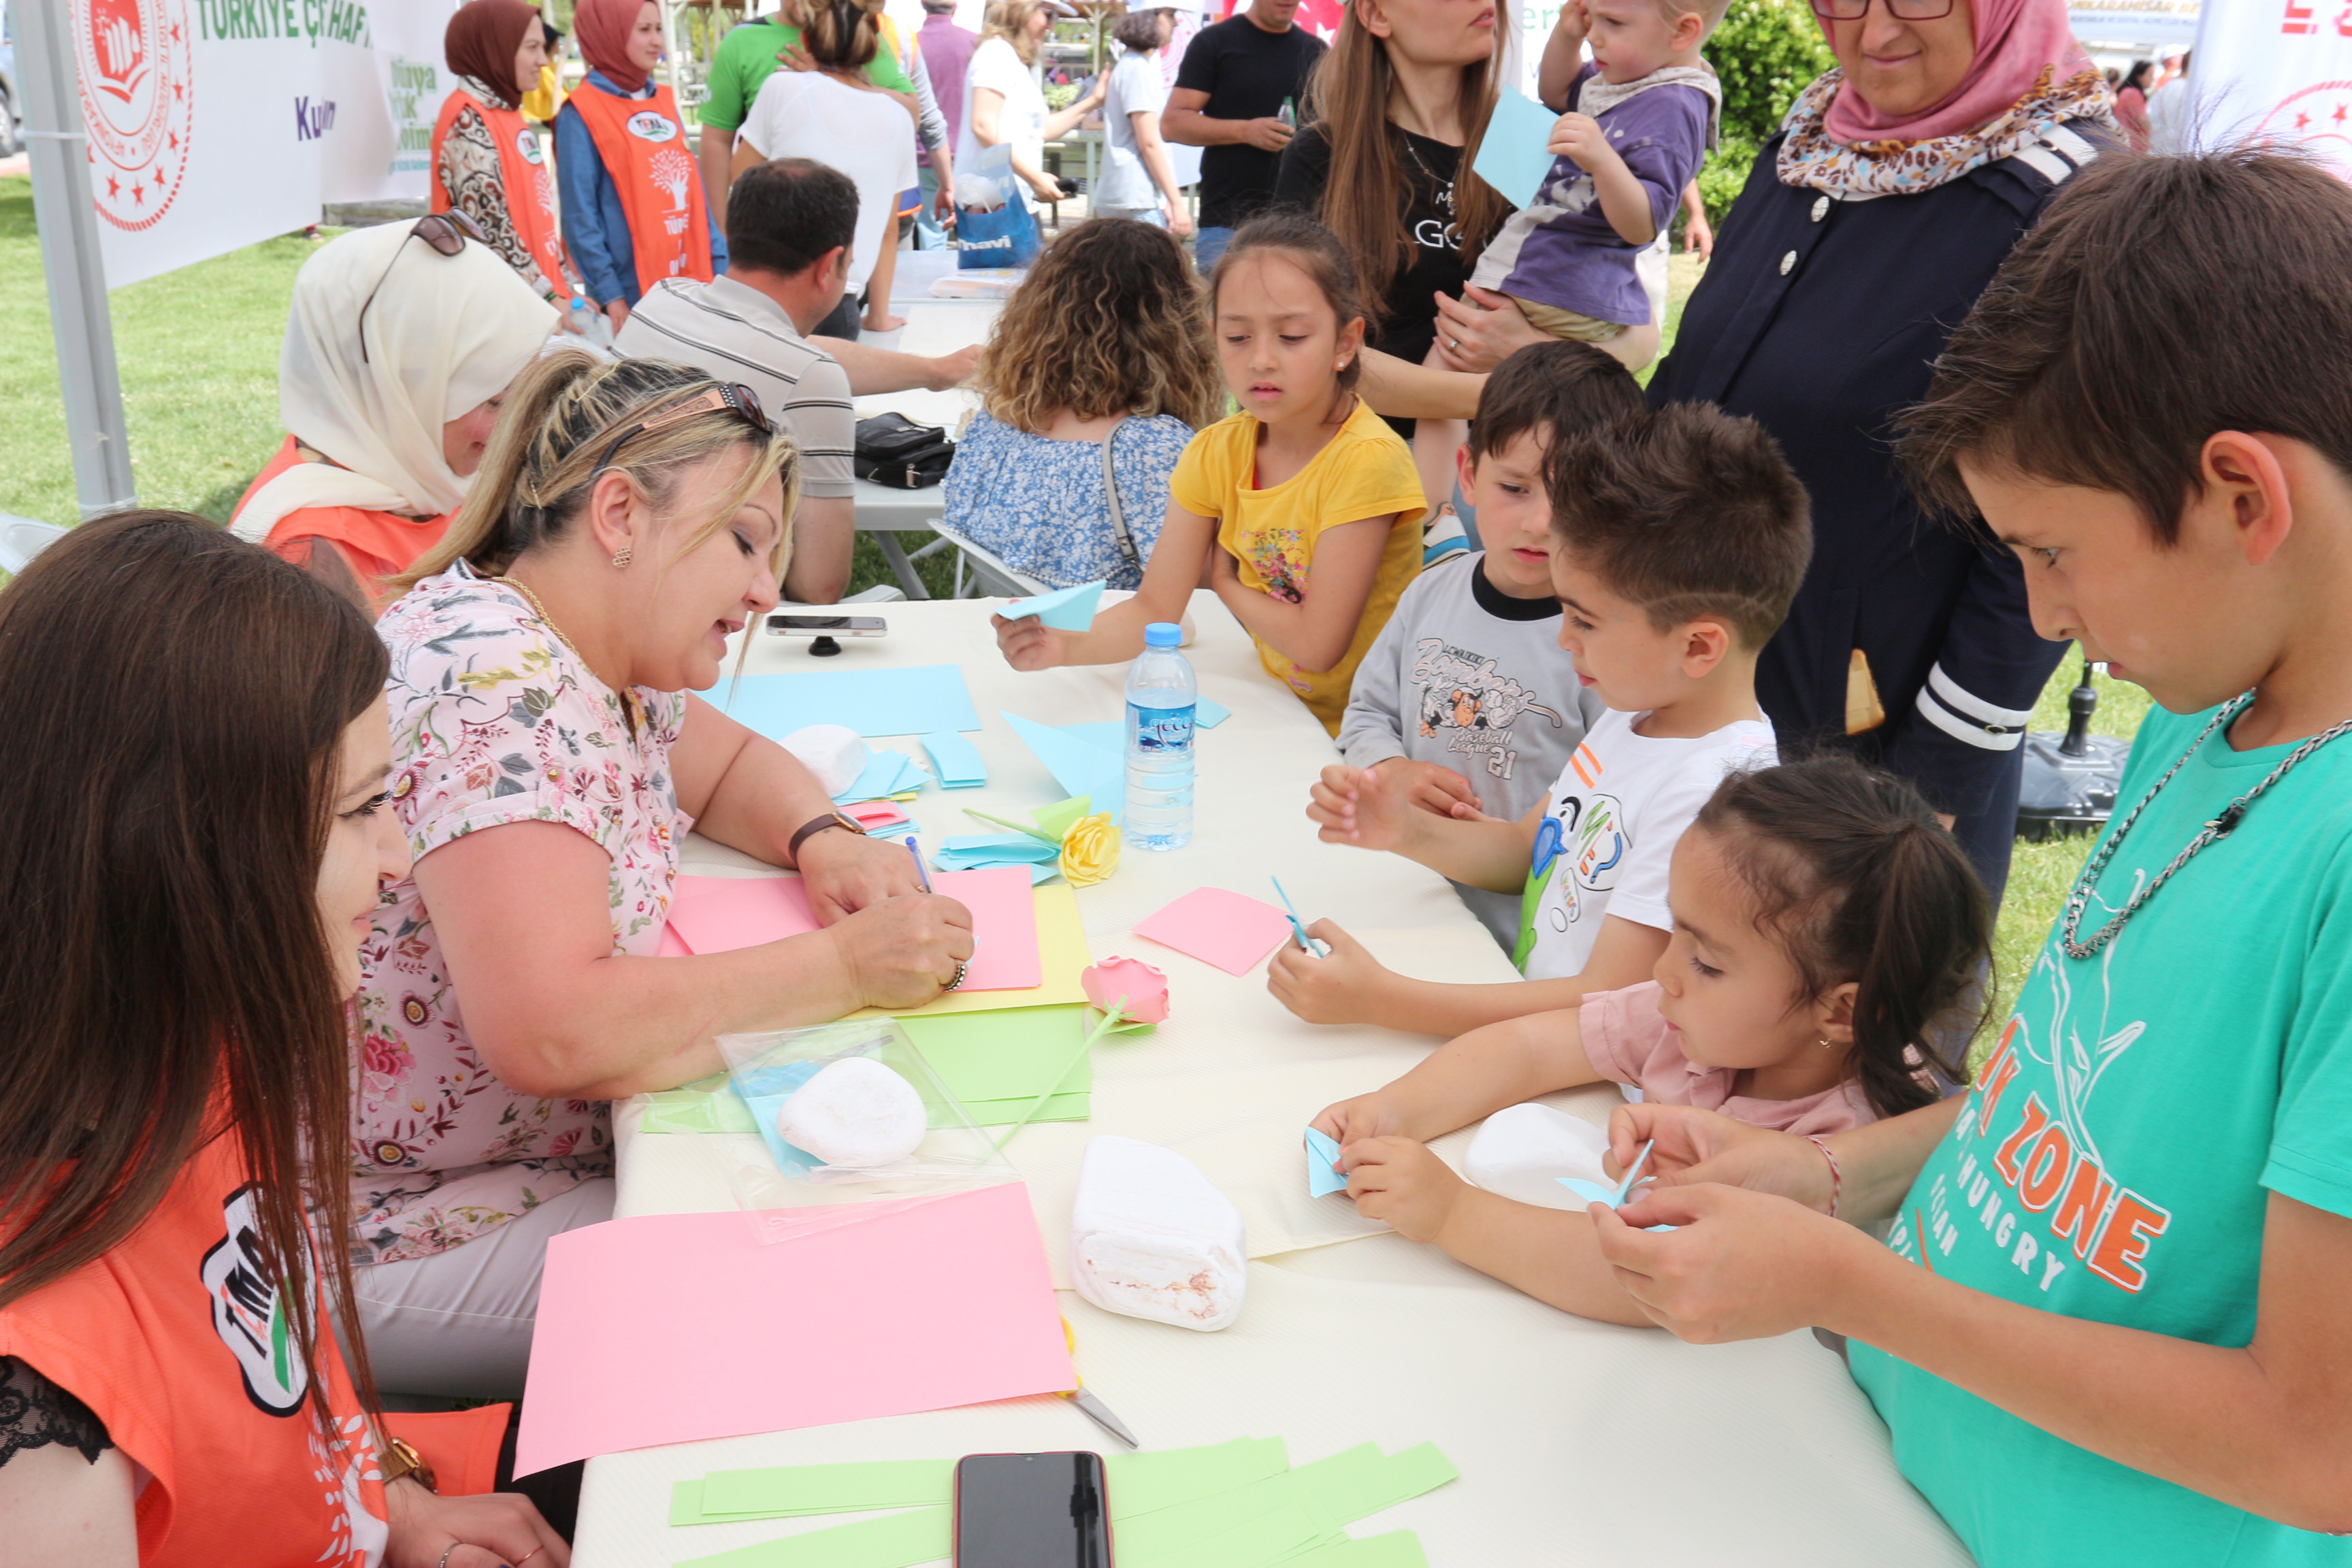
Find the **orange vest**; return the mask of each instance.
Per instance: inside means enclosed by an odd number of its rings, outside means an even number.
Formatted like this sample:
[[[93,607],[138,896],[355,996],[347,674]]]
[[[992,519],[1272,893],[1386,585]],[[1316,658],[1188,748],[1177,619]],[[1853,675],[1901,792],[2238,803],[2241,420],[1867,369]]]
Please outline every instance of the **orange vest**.
[[[261,1268],[254,1247],[255,1193],[235,1136],[215,1135],[183,1168],[155,1211],[124,1241],[97,1260],[0,1310],[0,1355],[15,1356],[90,1407],[118,1449],[152,1477],[134,1504],[141,1568],[374,1568],[389,1533],[373,1438],[323,1310],[317,1312],[317,1355],[341,1442],[330,1449],[307,1396],[310,1373],[291,1352],[288,1312],[315,1309],[286,1301]],[[403,1417],[397,1426],[443,1474],[443,1491],[486,1491],[508,1406],[469,1411],[426,1436]]]
[[[641,295],[665,278],[684,277],[709,282],[713,277],[707,203],[695,156],[688,147],[670,88],[659,85],[649,99],[621,99],[584,80],[567,101],[579,112],[617,190],[629,227],[636,278]]]
[[[436,213],[450,210],[454,202],[442,182],[441,153],[447,134],[458,113],[469,108],[481,117],[498,151],[500,181],[511,226],[541,270],[547,285],[561,293],[567,292],[554,183],[538,136],[518,110],[491,107],[462,89],[452,91],[443,104],[433,135],[430,210]]]
[[[275,522],[266,542],[268,548],[297,565],[305,565],[317,541],[323,540],[339,551],[378,614],[384,606],[381,580],[402,574],[442,539],[453,513],[417,521],[394,513],[348,507],[310,507],[291,511]],[[247,487],[232,513],[232,521],[257,490],[301,460],[296,438],[290,435]]]

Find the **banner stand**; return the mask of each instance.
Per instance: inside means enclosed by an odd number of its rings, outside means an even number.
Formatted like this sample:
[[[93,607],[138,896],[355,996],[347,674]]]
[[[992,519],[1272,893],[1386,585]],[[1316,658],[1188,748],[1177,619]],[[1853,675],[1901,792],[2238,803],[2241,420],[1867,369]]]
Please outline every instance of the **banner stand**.
[[[14,8],[36,212],[79,504],[83,521],[137,505],[110,321],[99,225],[90,183],[89,153],[71,44],[69,7],[38,1]]]

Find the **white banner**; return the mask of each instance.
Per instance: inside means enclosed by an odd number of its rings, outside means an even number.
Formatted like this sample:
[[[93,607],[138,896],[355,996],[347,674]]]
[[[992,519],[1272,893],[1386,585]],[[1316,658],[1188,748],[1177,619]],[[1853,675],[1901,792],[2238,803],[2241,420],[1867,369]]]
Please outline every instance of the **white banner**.
[[[448,84],[440,36],[457,0],[377,0],[373,10],[362,0],[68,0],[69,34],[90,150],[93,199],[100,216],[107,285],[117,288],[319,221],[322,202],[425,196],[429,132]]]
[[[2135,46],[2151,55],[2166,49],[2189,47],[2195,41],[2200,9],[2199,0],[2070,0],[2069,18],[2075,37],[2088,44]]]
[[[2327,161],[2339,176],[2352,180],[2352,7],[2343,0],[2207,0],[2196,40],[2190,81],[2197,143],[2209,148],[2251,139],[2302,142]]]

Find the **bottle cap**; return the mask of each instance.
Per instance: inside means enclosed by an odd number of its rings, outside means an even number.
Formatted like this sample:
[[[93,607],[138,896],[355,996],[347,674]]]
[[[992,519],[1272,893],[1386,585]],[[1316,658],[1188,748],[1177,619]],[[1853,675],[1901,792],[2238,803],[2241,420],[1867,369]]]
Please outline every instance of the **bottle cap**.
[[[1177,624],[1161,622],[1148,624],[1145,632],[1146,647],[1157,648],[1174,648],[1180,646],[1182,638],[1181,626]]]

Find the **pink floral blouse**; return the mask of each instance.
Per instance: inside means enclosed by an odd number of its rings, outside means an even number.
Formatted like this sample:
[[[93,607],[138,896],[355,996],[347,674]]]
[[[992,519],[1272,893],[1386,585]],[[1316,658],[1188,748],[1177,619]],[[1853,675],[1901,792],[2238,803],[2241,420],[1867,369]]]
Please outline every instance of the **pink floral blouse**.
[[[692,822],[677,806],[667,759],[685,718],[684,696],[635,688],[635,735],[621,697],[600,682],[514,588],[476,576],[463,563],[419,584],[388,610],[377,626],[390,651],[389,700],[394,773],[389,791],[417,860],[456,837],[512,822],[553,821],[576,828],[609,854],[614,952],[651,956],[660,944],[681,841]],[[354,1142],[355,1265],[425,1258],[467,1240],[612,1169],[608,1110],[603,1102],[525,1097],[498,1081],[470,1043],[431,921],[412,877],[387,890],[364,948]]]

